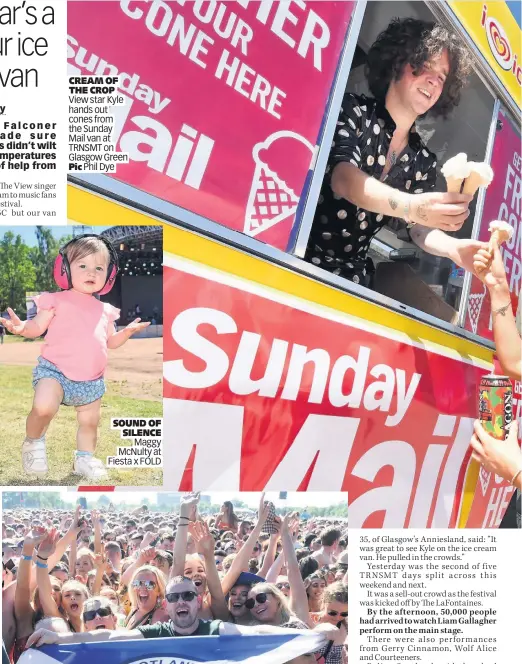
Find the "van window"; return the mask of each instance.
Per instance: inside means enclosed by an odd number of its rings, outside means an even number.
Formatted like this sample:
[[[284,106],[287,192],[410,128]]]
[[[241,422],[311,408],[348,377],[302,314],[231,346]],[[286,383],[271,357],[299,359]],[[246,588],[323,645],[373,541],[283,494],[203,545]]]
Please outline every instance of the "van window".
[[[393,219],[383,226],[372,240],[368,255],[375,270],[365,285],[377,292],[450,323],[457,323],[458,313],[465,272],[448,259],[431,255],[423,251],[412,241],[405,222],[401,219]],[[495,99],[476,74],[471,74],[468,85],[463,92],[461,102],[450,119],[432,118],[419,118],[416,123],[417,131],[429,150],[437,155],[437,174],[436,191],[446,191],[446,183],[439,170],[446,160],[460,152],[466,152],[470,161],[485,161],[488,136],[493,116]],[[427,6],[419,2],[394,2],[379,1],[367,3],[350,74],[346,86],[346,91],[359,95],[363,94],[372,97],[364,75],[366,54],[380,32],[386,28],[392,19],[410,17],[429,21],[435,19]],[[463,227],[454,236],[461,238],[471,238],[477,200],[476,195],[470,208],[471,213]]]

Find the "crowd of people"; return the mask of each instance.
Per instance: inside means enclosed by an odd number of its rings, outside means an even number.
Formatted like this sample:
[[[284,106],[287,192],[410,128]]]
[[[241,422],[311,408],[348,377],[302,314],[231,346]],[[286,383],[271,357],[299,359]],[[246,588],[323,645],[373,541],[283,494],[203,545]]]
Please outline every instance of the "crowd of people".
[[[163,324],[163,314],[155,304],[150,310],[144,312],[141,306],[137,303],[134,307],[128,307],[126,317],[125,323],[131,323],[135,318],[139,318],[144,321],[148,321],[152,325]]]
[[[282,628],[312,630],[323,634],[324,647],[318,652],[306,654],[290,660],[295,664],[319,662],[326,664],[347,664],[347,521],[331,518],[304,518],[296,512],[278,516],[273,504],[261,496],[256,518],[248,518],[226,500],[220,512],[203,516],[198,512],[199,494],[182,495],[178,513],[152,512],[145,506],[132,511],[111,509],[87,512],[77,507],[75,512],[52,509],[25,509],[3,510],[3,641],[13,664],[27,648],[53,643],[67,644],[108,640],[229,634],[275,633]]]

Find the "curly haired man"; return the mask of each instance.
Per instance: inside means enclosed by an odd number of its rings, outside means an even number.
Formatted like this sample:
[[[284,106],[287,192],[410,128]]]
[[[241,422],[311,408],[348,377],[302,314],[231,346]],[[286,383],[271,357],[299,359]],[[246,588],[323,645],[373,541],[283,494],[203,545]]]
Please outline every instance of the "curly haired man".
[[[411,233],[412,241],[429,253],[448,258],[468,271],[473,271],[473,256],[484,243],[452,237],[443,232],[459,230],[468,216],[471,197],[463,194],[435,192],[437,156],[426,148],[416,130],[415,120],[429,113],[446,119],[458,102],[470,69],[468,57],[458,37],[438,24],[408,18],[393,20],[377,38],[367,55],[366,75],[373,98],[347,93],[344,98],[306,254],[306,261],[365,286],[372,265],[367,256],[372,238],[392,216],[414,224]]]

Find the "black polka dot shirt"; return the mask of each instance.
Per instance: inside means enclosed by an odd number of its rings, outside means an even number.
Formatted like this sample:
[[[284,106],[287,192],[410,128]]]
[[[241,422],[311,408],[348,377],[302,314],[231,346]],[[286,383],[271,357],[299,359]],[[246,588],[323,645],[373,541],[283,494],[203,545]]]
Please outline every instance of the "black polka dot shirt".
[[[313,264],[358,283],[365,284],[369,265],[367,255],[371,239],[391,217],[367,211],[334,194],[331,187],[331,177],[334,167],[341,162],[347,162],[377,179],[381,179],[391,141],[396,125],[385,107],[374,99],[347,93],[344,98],[334,138],[307,248],[305,259]],[[436,155],[427,149],[417,133],[414,125],[410,132],[408,144],[383,180],[388,185],[398,190],[413,193],[421,193],[434,189],[436,180]]]

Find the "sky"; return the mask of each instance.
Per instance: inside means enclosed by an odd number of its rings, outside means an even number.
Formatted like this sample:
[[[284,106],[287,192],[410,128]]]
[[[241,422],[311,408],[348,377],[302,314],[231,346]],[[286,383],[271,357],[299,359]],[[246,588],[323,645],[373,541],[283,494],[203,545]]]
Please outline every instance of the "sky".
[[[506,3],[520,26],[521,26],[522,4],[519,0],[514,1],[510,1],[506,2]]]
[[[4,232],[10,231],[17,235],[21,235],[22,238],[28,246],[36,246],[35,226],[14,226],[12,227],[2,227],[0,231],[0,238],[3,237]],[[72,226],[45,226],[53,232],[54,237],[58,238],[72,234]],[[110,227],[102,226],[96,226],[96,228],[88,231],[98,233]]]
[[[286,504],[297,507],[304,508],[308,506],[325,507],[346,501],[346,494],[335,492],[290,492],[286,501],[279,499],[279,492],[267,492],[264,499],[272,501],[276,507],[282,507]],[[221,503],[225,500],[240,499],[253,509],[257,510],[261,494],[257,492],[203,492],[203,495],[210,495],[212,504]],[[123,504],[130,498],[130,504],[138,504],[147,496],[151,504],[155,504],[157,492],[151,491],[145,492],[135,491],[129,492],[118,491],[103,493],[115,504]],[[94,501],[102,492],[80,494],[76,492],[62,489],[59,493],[64,501],[74,502],[79,495],[84,495]]]

